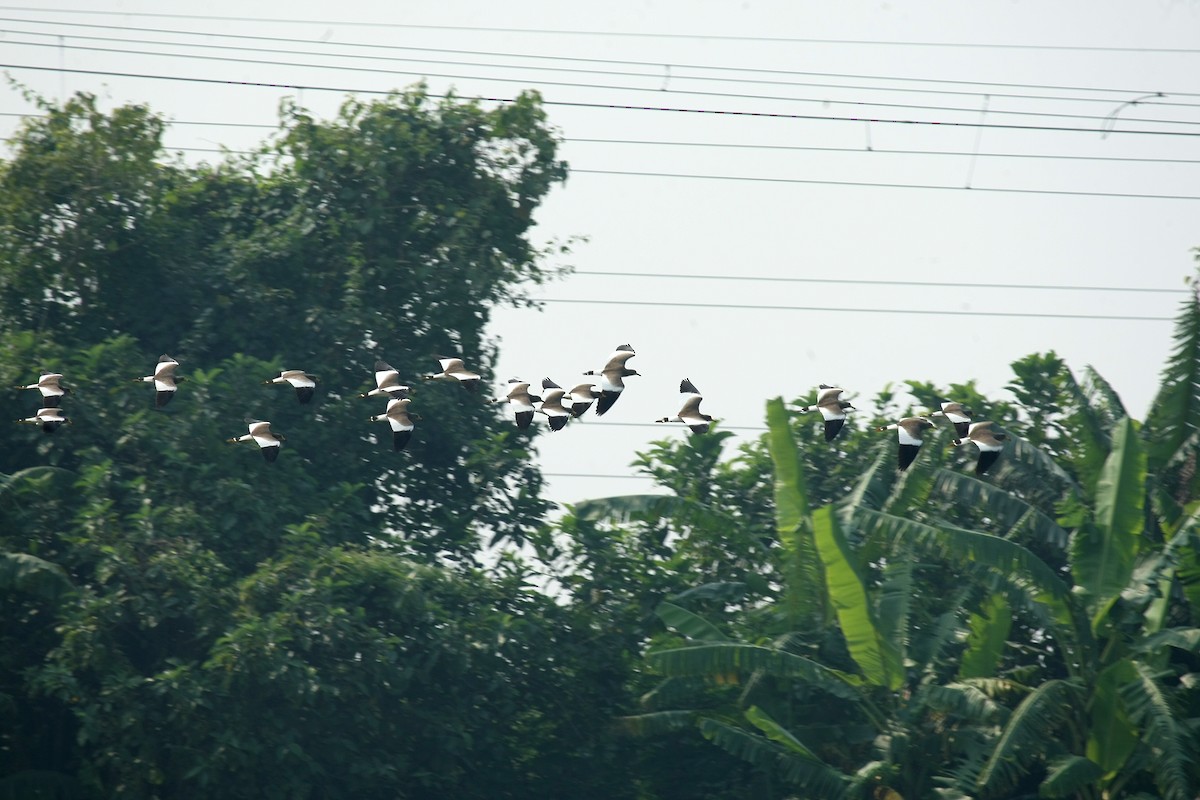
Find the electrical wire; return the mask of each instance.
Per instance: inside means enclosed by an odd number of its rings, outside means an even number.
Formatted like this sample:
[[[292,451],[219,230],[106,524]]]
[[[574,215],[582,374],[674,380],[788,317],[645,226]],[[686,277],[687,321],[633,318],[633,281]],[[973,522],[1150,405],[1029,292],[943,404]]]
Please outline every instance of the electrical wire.
[[[410,29],[542,35],[727,41],[908,47],[1035,50],[1095,52],[1178,53],[1200,53],[1196,48],[1126,47],[1078,45],[1043,45],[975,42],[965,43],[928,41],[914,42],[859,39],[835,39],[715,34],[669,33],[496,27],[492,26],[465,26],[354,20],[329,20],[212,15],[130,11],[75,9],[51,9],[22,6],[0,6],[0,10],[46,12],[80,15],[133,16],[162,18],[255,23]]]
[[[733,181],[832,186],[906,189],[943,190],[990,193],[1010,193],[1061,196],[1172,200],[1200,200],[1200,195],[1174,195],[1150,193],[1133,193],[998,187],[972,186],[973,187],[926,184],[889,183],[857,181],[781,178],[746,176],[591,169],[572,167],[571,174],[584,174]]]
[[[397,51],[481,56],[495,58],[566,61],[581,63],[614,64],[653,68],[654,72],[635,72],[616,70],[592,70],[558,66],[513,65],[326,52],[191,42],[170,42],[35,31],[11,31],[19,34],[158,45],[359,59],[527,69],[531,70],[640,77],[662,80],[665,68],[670,69],[670,79],[724,83],[750,83],[766,85],[934,94],[1028,100],[1050,100],[1071,102],[1110,103],[1120,98],[1022,94],[995,91],[997,85],[1046,90],[1146,95],[1199,96],[1176,92],[1153,92],[1112,88],[1078,87],[1062,87],[1039,84],[1021,84],[816,72],[689,64],[666,64],[654,62],[424,47],[353,42],[323,42],[340,47],[370,48]],[[929,83],[991,87],[988,92],[908,87],[869,86],[803,81],[785,81],[681,74],[677,70],[695,70],[812,76],[845,79]],[[0,21],[178,35],[212,37],[242,40],[314,44],[313,40],[290,37],[263,36],[70,22],[59,22],[0,17]],[[1139,105],[1200,108],[1200,104],[1155,99],[1139,101]]]
[[[649,140],[577,137],[568,136],[561,139],[565,143],[677,147],[718,148],[779,151],[839,153],[867,155],[890,155],[1048,160],[1127,163],[1150,163],[1200,165],[1200,159],[1141,157],[1127,156],[1098,156],[1046,153],[980,152],[915,149],[831,147],[804,145],[783,145],[752,143]],[[167,123],[172,126],[204,126],[253,128],[267,130],[279,130],[279,124],[230,122],[170,119]],[[13,112],[0,112],[0,117],[12,117],[45,119],[48,115]],[[224,152],[219,148],[179,147],[163,147],[168,150],[194,150],[200,152]],[[230,151],[248,154],[252,151]]]
[[[961,290],[986,289],[1043,290],[1164,293],[1191,293],[1190,289],[1183,287],[1176,289],[1141,287],[1070,285],[950,282],[899,280],[877,280],[842,278],[782,277],[766,276],[631,272],[590,270],[574,270],[571,275],[591,275],[595,276],[708,280],[780,282],[888,286],[931,287],[943,287]]]
[[[536,302],[551,303],[612,305],[634,307],[723,309],[736,310],[826,312],[841,313],[871,313],[973,317],[1033,318],[1083,320],[1172,322],[1174,318],[1165,316],[1112,315],[1100,314],[1068,314],[1043,312],[1014,312],[981,310],[963,311],[947,309],[857,308],[720,303],[703,303],[668,301],[613,300],[573,298],[535,298]]]
[[[678,113],[724,117],[843,122],[907,125],[946,128],[982,128],[1015,131],[1083,133],[1108,135],[1111,131],[1099,128],[1041,125],[1020,125],[965,121],[944,121],[866,117],[851,117],[773,112],[644,105],[621,103],[603,103],[541,99],[541,103],[546,106],[593,109]],[[345,94],[390,95],[396,90],[389,90],[211,78],[75,68],[22,64],[0,63],[0,68],[76,74],[260,88],[335,92]],[[1200,131],[1181,131],[1130,129],[1117,131],[1124,135],[1138,135],[1200,137]],[[512,103],[513,98],[481,96],[474,99],[479,102]]]
[[[397,75],[436,78],[451,80],[530,84],[534,85],[627,92],[647,92],[662,94],[662,89],[654,86],[645,87],[608,84],[592,84],[535,78],[453,74],[420,70],[401,70],[341,65],[303,63],[184,53],[159,52],[121,48],[112,48],[51,42],[26,42],[9,40],[9,45],[66,50],[122,54],[267,66],[330,70],[381,75]],[[684,89],[671,90],[671,95],[689,95],[712,98],[734,98],[742,100],[795,102],[868,108],[903,109],[934,112],[977,113],[977,109],[964,107],[854,100],[840,100],[823,97],[797,97]],[[1048,112],[993,109],[989,112],[996,116],[1029,117],[1103,122],[1111,120],[1111,115],[1094,115],[1063,112]],[[1177,125],[1196,126],[1200,123],[1190,120],[1123,117],[1122,122],[1157,125]],[[477,65],[506,69],[524,69],[519,66]],[[823,119],[833,118],[819,115]]]

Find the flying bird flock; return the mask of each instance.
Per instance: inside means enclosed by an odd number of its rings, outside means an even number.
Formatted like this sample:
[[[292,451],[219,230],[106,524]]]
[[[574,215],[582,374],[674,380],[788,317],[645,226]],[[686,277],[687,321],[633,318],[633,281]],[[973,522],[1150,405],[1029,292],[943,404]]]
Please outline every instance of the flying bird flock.
[[[517,428],[528,429],[538,413],[545,416],[551,431],[559,431],[594,406],[596,417],[608,413],[626,389],[624,378],[641,375],[627,364],[637,354],[629,344],[618,345],[603,367],[581,373],[597,380],[579,383],[567,391],[548,377],[541,382],[540,394],[533,393],[530,382],[515,378],[508,382],[505,394],[488,402],[510,404]],[[880,431],[896,430],[898,441],[898,470],[906,470],[916,458],[927,430],[935,427],[934,418],[943,418],[955,427],[954,447],[973,442],[979,453],[974,472],[981,476],[997,461],[1007,436],[988,421],[972,422],[970,412],[957,402],[943,402],[940,409],[876,428]],[[411,409],[410,386],[401,381],[400,371],[379,359],[374,368],[375,387],[359,394],[360,398],[387,397],[384,413],[368,416],[368,423],[387,422],[392,433],[392,450],[403,451],[412,438],[420,416]],[[70,421],[60,406],[70,389],[62,385],[63,374],[45,371],[36,382],[14,388],[40,392],[41,408],[32,416],[15,421],[39,426],[48,435]],[[815,403],[798,408],[801,413],[816,411],[823,417],[825,441],[832,442],[842,430],[853,404],[842,398],[843,388],[820,384]],[[681,408],[673,415],[654,420],[658,423],[682,422],[695,434],[708,433],[714,417],[699,411],[703,396],[691,380],[684,378],[679,385]],[[151,375],[131,379],[136,382],[153,384],[155,409],[163,409],[174,397],[185,378],[175,376],[180,362],[165,354],[160,357]],[[271,429],[270,421],[245,418],[248,433],[226,439],[228,443],[254,442],[267,462],[275,462],[286,436]],[[483,376],[468,369],[461,357],[436,356],[441,371],[422,375],[422,380],[455,382],[469,392],[477,392]],[[289,369],[261,382],[266,385],[290,385],[301,405],[312,401],[319,380],[305,370]]]

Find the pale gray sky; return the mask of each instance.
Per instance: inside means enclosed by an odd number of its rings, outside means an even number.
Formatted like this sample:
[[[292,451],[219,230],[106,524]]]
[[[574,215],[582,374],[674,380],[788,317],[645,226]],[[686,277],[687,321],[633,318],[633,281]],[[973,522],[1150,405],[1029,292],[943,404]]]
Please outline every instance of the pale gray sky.
[[[574,173],[538,213],[539,241],[588,236],[568,260],[580,272],[539,292],[545,309],[497,312],[492,330],[503,342],[496,387],[513,375],[535,382],[548,375],[565,386],[627,341],[639,352],[630,365],[643,373],[609,414],[539,439],[552,499],[564,502],[647,489],[648,481],[629,478],[628,461],[653,438],[689,434],[648,423],[678,410],[678,380],[689,376],[705,395],[705,409],[731,426],[761,427],[766,398],[802,394],[825,381],[869,398],[887,383],[913,378],[946,383],[976,378],[986,392],[1002,395],[1013,359],[1053,348],[1077,370],[1091,363],[1115,385],[1135,417],[1143,418],[1170,347],[1172,325],[1162,321],[1064,318],[1068,315],[1172,317],[1182,293],[970,288],[970,283],[1181,289],[1200,241],[1199,200],[1200,188],[1200,2],[790,2],[494,3],[179,2],[57,0],[0,6],[0,59],[16,79],[53,98],[86,89],[113,103],[144,102],[176,121],[165,138],[170,148],[247,147],[270,133],[279,99],[291,95],[321,115],[332,115],[344,93],[127,77],[132,74],[385,91],[426,75],[434,91],[453,86],[464,96],[510,97],[526,86],[542,91]],[[599,276],[587,272],[937,282],[963,286],[915,286]],[[0,125],[7,133],[29,107],[16,92],[0,93]],[[1034,313],[1046,317],[982,316],[977,312]],[[563,300],[638,301],[628,307]],[[887,309],[961,312],[900,315]],[[628,173],[720,176],[693,179]],[[690,110],[627,110],[616,105]]]

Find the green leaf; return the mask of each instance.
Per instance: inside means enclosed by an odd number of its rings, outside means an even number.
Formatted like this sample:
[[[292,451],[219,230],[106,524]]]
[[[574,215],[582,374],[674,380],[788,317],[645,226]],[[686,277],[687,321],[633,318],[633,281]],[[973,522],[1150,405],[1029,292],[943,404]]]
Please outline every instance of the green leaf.
[[[710,644],[652,651],[646,655],[646,661],[652,668],[665,675],[673,677],[704,676],[719,684],[737,684],[744,675],[760,671],[767,676],[799,679],[843,699],[858,701],[860,697],[858,691],[859,679],[801,656],[775,649],[740,643],[714,643]]]
[[[1072,572],[1078,588],[1084,595],[1091,613],[1093,630],[1098,629],[1112,600],[1126,588],[1131,578],[1143,523],[1143,505],[1145,494],[1146,461],[1132,421],[1126,418],[1115,427],[1112,451],[1106,460],[1097,483],[1095,506],[1095,524],[1086,522],[1078,528],[1072,542]]]
[[[0,592],[5,593],[17,591],[28,593],[48,602],[55,603],[74,591],[74,587],[66,572],[58,565],[25,553],[0,553]]]
[[[1165,647],[1172,647],[1187,652],[1195,653],[1200,651],[1200,628],[1170,628],[1139,640],[1136,644],[1134,651],[1140,654],[1152,654],[1160,648]]]
[[[1010,717],[977,779],[977,788],[990,794],[1005,791],[1030,771],[1031,764],[1045,755],[1047,742],[1058,741],[1060,731],[1066,726],[1080,700],[1078,688],[1072,683],[1062,680],[1050,680],[1040,686],[1023,700]]]
[[[707,641],[728,641],[727,637],[711,623],[692,612],[669,602],[663,602],[656,608],[655,612],[666,626],[692,640]]]
[[[1195,737],[1188,727],[1183,713],[1176,710],[1158,677],[1148,665],[1134,661],[1135,678],[1123,686],[1121,692],[1131,719],[1141,732],[1142,739],[1150,748],[1151,773],[1164,800],[1188,800],[1196,796],[1197,786],[1190,780],[1196,749]]]
[[[1200,301],[1194,295],[1182,304],[1174,332],[1175,349],[1163,371],[1159,389],[1147,418],[1146,427],[1149,460],[1155,472],[1171,458],[1196,430],[1200,430],[1200,307]]]
[[[1012,621],[1012,609],[1002,594],[994,593],[987,598],[978,614],[970,614],[967,647],[962,656],[959,672],[959,679],[993,677],[1005,649]]]
[[[1068,545],[1068,534],[1055,520],[1014,494],[990,482],[954,470],[939,469],[934,491],[962,508],[972,508],[986,513],[988,517],[995,521],[996,529],[1013,528],[1024,520],[1025,527],[1035,540],[1048,542],[1062,548]]]
[[[715,744],[736,757],[778,776],[790,784],[805,791],[807,796],[835,800],[845,797],[847,780],[846,776],[829,766],[813,758],[802,756],[759,735],[714,719],[704,719],[700,724],[702,733]]]
[[[803,757],[814,760],[818,760],[815,754],[794,736],[780,725],[764,711],[756,706],[752,706],[743,713],[747,720],[765,734],[768,738]]]
[[[671,710],[619,717],[615,720],[620,728],[631,735],[639,737],[644,737],[673,732],[694,726],[697,719],[697,712],[689,710]]]
[[[784,549],[785,601],[789,617],[795,625],[804,618],[822,617],[826,614],[820,563],[812,535],[812,524],[799,452],[792,432],[787,411],[782,398],[775,398],[767,402],[767,442],[774,469],[774,492],[777,534]]]
[[[1078,794],[1080,789],[1099,780],[1103,774],[1103,770],[1093,762],[1083,756],[1071,755],[1054,760],[1051,764],[1049,771],[1039,788],[1039,793],[1042,797],[1055,798],[1070,797]]]
[[[1123,659],[1111,665],[1100,673],[1095,682],[1089,707],[1090,723],[1088,730],[1087,757],[1099,766],[1105,774],[1113,774],[1123,766],[1137,744],[1137,732],[1128,715],[1120,695],[1120,687],[1134,677],[1132,663]]]
[[[824,506],[813,514],[814,537],[824,570],[828,594],[837,617],[850,654],[868,681],[873,684],[898,689],[903,682],[904,674],[900,653],[881,633],[874,616],[862,577],[859,573],[854,555],[841,530],[832,506]]]

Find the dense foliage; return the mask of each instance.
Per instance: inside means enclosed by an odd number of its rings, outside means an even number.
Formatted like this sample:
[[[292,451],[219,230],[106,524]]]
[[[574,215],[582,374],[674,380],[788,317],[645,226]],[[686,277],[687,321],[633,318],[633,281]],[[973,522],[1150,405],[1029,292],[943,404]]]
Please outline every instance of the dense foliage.
[[[490,377],[489,311],[553,272],[527,238],[533,210],[566,171],[535,95],[490,111],[455,98],[429,99],[420,88],[373,103],[350,102],[329,122],[285,106],[278,134],[256,157],[191,168],[162,154],[162,121],[140,106],[103,112],[85,95],[26,123],[0,173],[0,386],[30,383],[44,366],[67,374],[70,426],[49,437],[28,425],[0,428],[0,798],[365,797],[864,798],[1196,797],[1200,717],[1200,301],[1185,303],[1159,398],[1144,425],[1130,419],[1115,390],[1089,368],[1078,377],[1052,352],[1015,362],[1011,404],[982,397],[973,385],[907,384],[919,411],[953,397],[1010,433],[1002,459],[983,479],[970,475],[971,447],[954,448],[939,428],[906,473],[895,470],[895,437],[869,429],[909,411],[891,389],[875,398],[878,420],[852,420],[833,447],[823,441],[820,423],[779,399],[767,402],[768,434],[728,456],[722,431],[656,442],[633,466],[656,479],[658,494],[588,500],[550,524],[526,435],[455,385],[414,386],[420,433],[402,454],[364,420],[381,402],[357,398],[379,357],[412,378],[434,369],[433,353],[463,352]],[[221,440],[244,432],[243,416],[267,417],[289,437],[276,464]],[[135,383],[164,351],[178,358],[187,381],[167,408],[154,411],[150,388]],[[262,381],[284,368],[313,368],[321,381],[312,407]],[[32,413],[36,393],[12,391],[3,401],[11,419]]]

